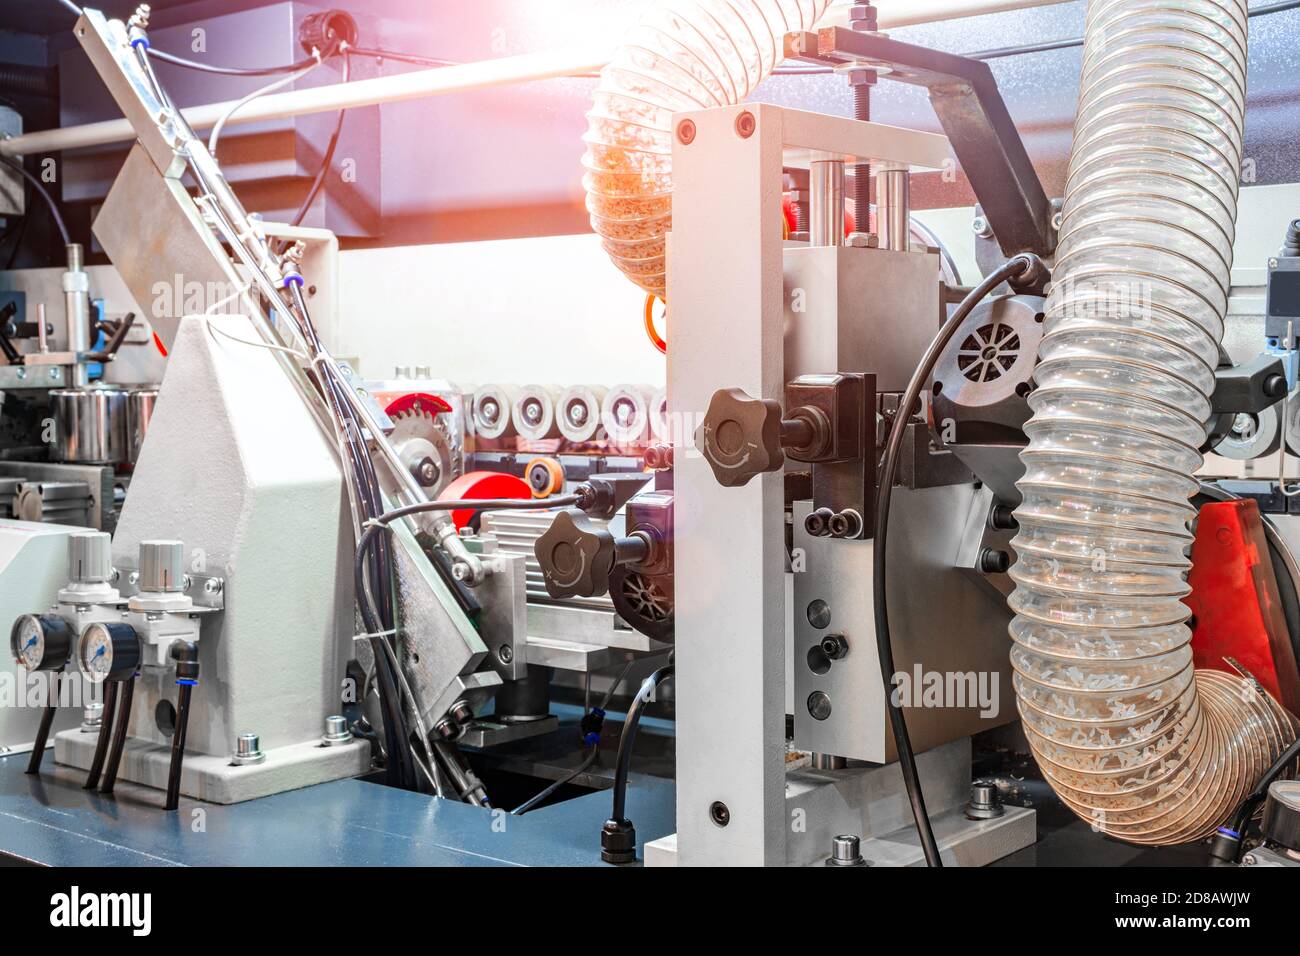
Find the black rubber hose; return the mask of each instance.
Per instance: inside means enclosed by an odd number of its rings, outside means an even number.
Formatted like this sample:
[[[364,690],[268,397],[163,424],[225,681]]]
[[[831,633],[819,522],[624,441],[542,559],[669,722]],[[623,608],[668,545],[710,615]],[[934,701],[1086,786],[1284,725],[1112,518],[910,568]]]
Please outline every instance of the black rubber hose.
[[[616,761],[616,768],[611,819],[617,821],[625,821],[626,794],[632,756],[642,714],[650,696],[647,691],[646,683],[653,689],[674,674],[674,666],[670,664],[655,671],[646,679],[628,711],[620,738]]]
[[[57,673],[50,679],[51,696],[41,717],[26,772],[30,775],[38,774],[46,747],[50,730],[57,711],[61,675]]]
[[[178,806],[183,759],[193,684],[178,684],[178,692],[176,726],[173,734],[168,779],[164,809],[173,812]]]
[[[130,721],[135,680],[133,678],[123,682],[119,704],[119,712],[113,734],[111,746],[105,767],[103,781],[99,791],[104,794],[111,794],[114,789],[127,735],[128,726]]]
[[[104,705],[99,733],[90,769],[84,788],[91,791],[97,787],[105,758],[115,713],[118,686],[116,681],[104,683]]]
[[[877,646],[891,726],[901,769],[913,815],[928,866],[939,867],[943,865],[927,812],[914,754],[901,704],[894,697],[893,678],[896,672],[890,635],[887,600],[887,541],[892,489],[897,472],[901,448],[910,418],[917,407],[922,389],[947,345],[977,304],[1003,282],[1039,267],[1034,256],[1020,255],[1009,260],[987,277],[969,293],[944,324],[929,346],[910,380],[890,431],[878,481],[879,485],[873,552],[873,591]]]

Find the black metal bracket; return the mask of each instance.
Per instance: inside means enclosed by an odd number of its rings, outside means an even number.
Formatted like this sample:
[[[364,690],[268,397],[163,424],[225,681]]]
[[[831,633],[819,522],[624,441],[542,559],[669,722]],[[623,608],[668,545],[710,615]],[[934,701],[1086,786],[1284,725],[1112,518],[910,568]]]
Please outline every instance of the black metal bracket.
[[[786,35],[786,57],[817,64],[839,66],[856,62],[879,71],[879,77],[925,87],[940,122],[1005,255],[1029,252],[1048,257],[1057,245],[1052,206],[1002,98],[992,72],[985,62],[894,40],[885,35],[833,27],[812,32]]]

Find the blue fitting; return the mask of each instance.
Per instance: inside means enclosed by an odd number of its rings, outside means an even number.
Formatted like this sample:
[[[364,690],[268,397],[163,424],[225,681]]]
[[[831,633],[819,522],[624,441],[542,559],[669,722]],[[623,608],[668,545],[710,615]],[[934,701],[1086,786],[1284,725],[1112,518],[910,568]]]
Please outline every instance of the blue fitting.
[[[131,46],[138,49],[142,47],[147,50],[150,45],[147,37],[140,36],[135,38],[130,41]]]
[[[194,687],[198,685],[198,681],[193,679],[187,679],[179,678],[174,682],[178,685]]]
[[[300,288],[304,286],[305,281],[302,275],[294,273],[292,273],[285,276],[281,287],[287,288],[291,284],[296,284]]]
[[[588,732],[583,739],[585,744],[590,747],[594,747],[598,745],[600,740],[600,734],[593,732]]]

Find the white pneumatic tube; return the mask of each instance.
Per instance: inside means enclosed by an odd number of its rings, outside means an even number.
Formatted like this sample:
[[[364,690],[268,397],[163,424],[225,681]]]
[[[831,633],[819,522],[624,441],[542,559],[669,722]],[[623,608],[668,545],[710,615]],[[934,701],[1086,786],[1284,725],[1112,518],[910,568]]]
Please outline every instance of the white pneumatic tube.
[[[1012,660],[1020,713],[1038,764],[1058,794],[1074,811],[1111,836],[1139,844],[1176,844],[1204,839],[1222,824],[1295,734],[1293,720],[1266,694],[1238,676],[1193,668],[1185,597],[1192,505],[1228,297],[1244,119],[1247,21],[1245,0],[1089,0],[1079,104],[1055,272],[1032,395],[1016,550]]]
[[[672,112],[738,104],[783,60],[784,34],[811,29],[830,0],[672,0],[651,5],[602,74],[587,121],[584,183],[592,226],[614,263],[643,290],[663,296],[666,283],[665,236],[671,225]]]

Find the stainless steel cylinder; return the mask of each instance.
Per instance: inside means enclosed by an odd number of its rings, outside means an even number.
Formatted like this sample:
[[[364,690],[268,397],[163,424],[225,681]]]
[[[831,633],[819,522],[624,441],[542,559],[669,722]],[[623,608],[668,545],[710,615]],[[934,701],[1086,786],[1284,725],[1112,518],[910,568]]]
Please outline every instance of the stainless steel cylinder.
[[[128,394],[124,389],[101,387],[97,388],[52,390],[49,394],[51,410],[55,423],[56,446],[54,450],[54,458],[61,462],[96,464],[114,464],[128,461],[130,456]]]
[[[65,299],[68,350],[76,353],[89,352],[91,340],[89,317],[89,278],[84,269],[84,250],[80,244],[73,243],[66,246],[67,268],[63,275],[62,283]],[[88,367],[79,361],[73,368],[73,386],[83,389],[88,383]]]
[[[809,163],[809,187],[810,197],[809,220],[809,244],[813,246],[835,246],[843,244],[845,222],[844,211],[845,185],[843,160],[820,160]]]
[[[112,575],[111,536],[105,532],[88,532],[70,535],[68,539],[68,574],[70,582],[95,584],[109,581]]]
[[[236,749],[231,759],[232,763],[238,766],[253,765],[263,763],[267,757],[260,747],[260,736],[255,733],[243,733],[236,739]]]
[[[602,403],[608,390],[602,386],[573,385],[567,388],[560,395],[557,406],[558,427],[562,435],[571,442],[587,442],[595,438],[600,427]]]
[[[149,386],[130,390],[128,397],[129,461],[136,462],[148,430],[149,425],[159,394],[157,386]]]
[[[139,548],[139,587],[142,592],[179,592],[184,590],[185,580],[183,542],[174,540],[141,541]]]
[[[827,865],[853,867],[866,865],[866,860],[861,856],[860,843],[860,837],[853,835],[838,835],[833,838],[831,854],[827,861]]]
[[[910,179],[908,169],[887,169],[876,172],[876,223],[880,248],[902,251],[910,249]]]
[[[511,418],[515,431],[522,437],[532,442],[557,437],[560,433],[557,422],[556,407],[559,390],[549,386],[535,385],[525,385],[520,388],[518,397],[514,401]]]

